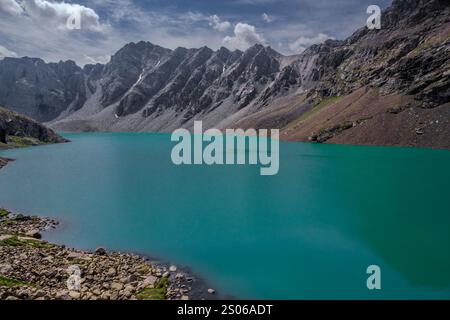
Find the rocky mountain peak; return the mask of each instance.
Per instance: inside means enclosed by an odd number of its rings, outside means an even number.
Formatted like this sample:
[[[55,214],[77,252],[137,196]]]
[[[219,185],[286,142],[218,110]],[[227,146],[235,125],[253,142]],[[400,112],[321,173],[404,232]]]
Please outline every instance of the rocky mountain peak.
[[[386,28],[392,28],[403,22],[410,26],[416,25],[427,19],[435,17],[437,12],[442,11],[449,7],[448,0],[394,0],[391,6],[384,11],[382,19],[382,26]]]

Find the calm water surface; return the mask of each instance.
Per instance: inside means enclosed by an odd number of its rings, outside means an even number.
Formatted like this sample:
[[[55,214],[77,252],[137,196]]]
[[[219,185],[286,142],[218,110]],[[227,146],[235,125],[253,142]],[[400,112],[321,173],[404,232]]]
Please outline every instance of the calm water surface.
[[[100,245],[112,249],[145,253],[173,263],[189,266],[222,292],[241,298],[337,299],[450,298],[450,151],[402,148],[340,146],[297,143],[282,143],[280,147],[280,171],[278,175],[261,177],[257,166],[174,166],[170,159],[171,147],[170,134],[67,134],[73,143],[4,151],[0,155],[18,159],[0,171],[0,205],[27,213],[56,217],[63,222],[61,229],[46,235],[47,239],[79,248],[92,249]],[[374,263],[382,269],[382,291],[369,291],[366,286],[366,268]]]

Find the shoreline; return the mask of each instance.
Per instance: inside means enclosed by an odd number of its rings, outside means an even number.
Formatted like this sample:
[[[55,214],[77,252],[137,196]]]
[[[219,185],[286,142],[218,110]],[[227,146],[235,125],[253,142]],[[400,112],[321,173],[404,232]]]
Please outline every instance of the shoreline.
[[[0,169],[2,169],[4,167],[10,162],[14,161],[14,159],[0,157]]]
[[[284,143],[297,143],[319,145],[328,145],[360,147],[378,147],[401,148],[408,148],[430,150],[446,150],[450,151],[450,145],[446,146],[434,146],[419,144],[415,145],[411,143],[396,143],[388,142],[380,144],[367,142],[363,143],[355,143],[347,142],[349,143],[328,141],[321,142],[313,141],[306,139],[294,139],[284,136],[280,136],[277,140]],[[88,132],[80,131],[62,131],[57,133],[62,135],[69,134],[86,134],[84,133],[94,134],[150,134],[171,135],[172,132],[147,131],[143,132],[123,131],[86,131]],[[251,137],[254,135],[243,135],[246,137]]]
[[[69,248],[64,245],[51,243],[42,239],[42,235],[57,229],[60,224],[58,220],[50,218],[17,214],[5,209],[0,209],[0,300],[212,300],[221,298],[213,289],[207,287],[207,283],[203,279],[192,273],[189,267],[179,267],[160,262],[145,255],[131,252],[125,253],[107,250],[100,246],[94,251]],[[73,273],[73,265],[81,272],[81,280],[76,287],[69,287],[67,282]]]

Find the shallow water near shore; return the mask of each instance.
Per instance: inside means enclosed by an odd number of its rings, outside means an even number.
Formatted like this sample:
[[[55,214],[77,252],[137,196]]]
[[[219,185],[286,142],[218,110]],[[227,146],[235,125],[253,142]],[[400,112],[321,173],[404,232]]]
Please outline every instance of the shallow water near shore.
[[[168,134],[83,133],[65,135],[72,143],[13,150],[1,151],[0,156],[17,159],[0,170],[0,206],[30,214],[54,217],[62,221],[62,228],[45,236],[48,240],[83,249],[92,249],[101,245],[111,250],[141,252],[175,264],[188,266],[220,292],[239,298],[286,299],[450,299],[450,150],[305,144],[281,142],[280,147],[280,172],[274,176],[260,176],[259,166],[174,166],[169,155],[174,144]],[[382,290],[370,291],[366,285],[368,265],[380,265]]]

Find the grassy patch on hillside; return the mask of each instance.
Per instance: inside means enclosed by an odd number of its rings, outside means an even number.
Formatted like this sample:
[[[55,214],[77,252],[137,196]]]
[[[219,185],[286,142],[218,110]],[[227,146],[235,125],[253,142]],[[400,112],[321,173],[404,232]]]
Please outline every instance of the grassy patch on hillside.
[[[8,136],[7,140],[8,142],[7,147],[10,148],[21,148],[31,146],[44,144],[43,142],[38,139],[30,137],[9,136]]]
[[[331,97],[328,97],[323,99],[318,103],[317,103],[308,111],[303,114],[297,119],[290,123],[285,129],[289,129],[294,127],[299,124],[304,120],[308,118],[318,111],[327,106],[337,102],[342,99],[342,96],[335,96]]]
[[[336,96],[332,97],[328,97],[321,100],[320,103],[319,103],[312,108],[314,109],[319,109],[331,104],[338,102],[342,97],[340,96]]]

